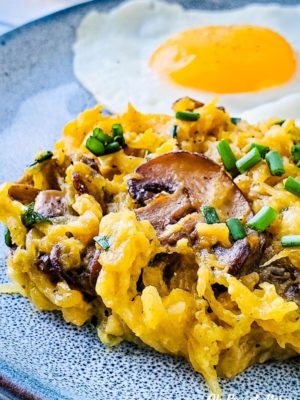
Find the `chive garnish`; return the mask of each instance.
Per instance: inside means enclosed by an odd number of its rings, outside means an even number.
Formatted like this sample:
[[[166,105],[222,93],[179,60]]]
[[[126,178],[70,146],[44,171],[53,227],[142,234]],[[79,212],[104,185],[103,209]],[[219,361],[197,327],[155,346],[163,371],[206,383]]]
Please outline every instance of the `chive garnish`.
[[[259,152],[262,158],[265,158],[265,156],[270,150],[271,149],[267,146],[261,145],[262,144],[252,143],[250,146],[250,150],[254,148],[256,148]]]
[[[87,139],[86,144],[86,148],[92,153],[97,156],[100,156],[104,154],[105,150],[104,144],[94,136],[91,136]]]
[[[109,154],[114,153],[120,150],[121,150],[121,148],[120,144],[116,142],[111,142],[113,143],[109,143],[105,148],[105,154]]]
[[[94,241],[99,245],[101,246],[103,250],[107,251],[110,248],[109,237],[104,235],[100,235],[102,236],[98,236],[94,237]]]
[[[185,121],[196,121],[200,118],[200,114],[196,112],[183,111],[179,111],[175,113],[176,119],[177,119]]]
[[[237,117],[233,117],[232,116],[231,121],[234,125],[237,125],[241,120],[242,119]]]
[[[172,135],[173,138],[177,138],[178,128],[178,127],[179,126],[175,125],[173,126],[171,131]]]
[[[113,124],[112,127],[112,131],[113,137],[115,142],[119,143],[120,146],[124,146],[125,144],[124,133],[123,128],[121,124]]]
[[[257,148],[254,148],[252,149],[240,159],[236,162],[236,166],[241,173],[244,173],[255,165],[260,161],[261,161],[261,156]]]
[[[282,176],[285,172],[281,155],[280,154],[278,151],[271,151],[266,154],[265,158],[270,170],[272,176]]]
[[[28,205],[27,209],[21,216],[21,220],[23,225],[26,227],[30,229],[31,228],[35,225],[41,223],[46,223],[53,224],[50,220],[34,210],[34,203],[32,203]]]
[[[284,183],[284,188],[291,193],[299,197],[300,197],[300,182],[294,178],[292,177],[288,177]]]
[[[121,124],[117,123],[118,124],[113,124],[112,127],[112,131],[113,137],[118,136],[123,136],[123,128]]]
[[[6,227],[5,226],[4,236],[4,240],[7,247],[12,247],[13,244],[10,232],[8,228]]]
[[[113,136],[107,135],[102,129],[97,127],[93,131],[92,135],[87,139],[86,144],[86,148],[90,151],[96,156],[100,156],[113,153],[118,151],[125,146],[125,140],[123,134],[123,129],[121,124],[112,124],[112,132]]]
[[[41,153],[35,158],[35,161],[28,166],[31,167],[32,167],[36,165],[52,158],[53,157],[53,153],[50,151],[46,151]]]
[[[289,247],[300,246],[300,235],[287,235],[282,237],[281,238],[281,245],[284,247]]]
[[[105,145],[105,144],[110,143],[113,141],[113,138],[105,133],[104,132],[103,130],[99,128],[95,128],[93,131],[92,137],[93,137],[97,139]]]
[[[274,209],[273,208],[268,206],[264,206],[257,214],[248,221],[246,225],[250,228],[255,230],[259,232],[262,232],[270,226],[278,216],[278,212]]]
[[[277,125],[282,126],[285,121],[285,119],[281,120],[280,120],[274,123],[273,125]]]
[[[121,146],[123,146],[125,143],[124,137],[122,136],[115,136],[114,138],[114,142],[116,142]]]
[[[224,166],[227,171],[231,171],[235,169],[236,167],[236,159],[229,144],[227,140],[223,139],[218,143],[217,148],[217,149],[222,160]]]
[[[207,224],[221,223],[218,215],[214,207],[208,206],[202,206],[201,209],[201,211]]]
[[[292,157],[294,162],[299,162],[300,160],[300,144],[295,144],[297,145],[293,145],[291,149]]]
[[[226,221],[226,224],[229,230],[233,240],[236,241],[242,239],[244,239],[247,235],[245,230],[239,219],[235,218],[231,218]]]

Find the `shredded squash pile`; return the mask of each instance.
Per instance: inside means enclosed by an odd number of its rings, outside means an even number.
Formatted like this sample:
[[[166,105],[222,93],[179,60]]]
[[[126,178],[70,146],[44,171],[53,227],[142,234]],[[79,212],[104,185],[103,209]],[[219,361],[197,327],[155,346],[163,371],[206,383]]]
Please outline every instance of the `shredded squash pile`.
[[[25,295],[41,310],[60,310],[65,320],[79,326],[96,317],[98,334],[103,343],[114,345],[126,340],[146,344],[161,352],[185,357],[205,378],[214,394],[220,392],[217,376],[232,377],[254,363],[262,363],[269,359],[284,359],[300,353],[300,323],[297,299],[300,289],[300,247],[283,247],[280,241],[283,235],[300,235],[300,197],[284,189],[285,179],[289,176],[300,179],[300,172],[291,153],[292,146],[300,140],[300,131],[291,120],[272,120],[253,126],[244,121],[236,121],[214,102],[205,105],[185,97],[174,104],[175,111],[198,112],[200,117],[193,121],[179,119],[172,115],[143,115],[130,105],[124,115],[110,116],[102,114],[100,105],[85,112],[65,127],[62,138],[48,156],[38,156],[33,166],[28,168],[20,182],[2,184],[0,194],[0,219],[7,227],[7,243],[10,247],[7,264],[9,277],[20,285]],[[142,204],[130,192],[130,182],[139,179],[138,167],[166,154],[180,150],[202,154],[214,161],[229,180],[228,187],[209,185],[210,206],[216,207],[221,223],[208,224],[198,210],[191,210],[196,221],[194,232],[195,242],[191,242],[189,234],[182,234],[190,218],[190,211],[161,227],[162,213],[155,226],[155,201],[168,199],[174,193],[163,188],[153,188],[153,197]],[[226,224],[227,208],[232,189],[249,204],[249,213],[257,214],[262,207],[269,206],[278,212],[277,217],[260,236],[250,235],[250,240],[261,240],[260,256],[242,273],[233,272],[225,259],[218,257],[214,245],[229,250],[233,242]],[[273,176],[264,158],[245,172],[231,175],[225,172],[217,146],[224,138],[228,141],[237,160],[244,156],[252,143],[263,145],[281,153],[285,172],[280,176]],[[110,136],[114,124],[121,124],[125,143],[118,151],[96,157],[86,146],[86,141],[97,127]],[[293,285],[284,291],[280,285],[282,281],[265,278],[265,268],[272,266],[276,269],[282,260],[289,263],[283,279],[293,279]],[[141,211],[150,201],[153,212],[149,218]],[[63,204],[64,212],[56,214],[57,203]],[[164,169],[166,183],[172,170]],[[50,191],[59,191],[53,198]]]

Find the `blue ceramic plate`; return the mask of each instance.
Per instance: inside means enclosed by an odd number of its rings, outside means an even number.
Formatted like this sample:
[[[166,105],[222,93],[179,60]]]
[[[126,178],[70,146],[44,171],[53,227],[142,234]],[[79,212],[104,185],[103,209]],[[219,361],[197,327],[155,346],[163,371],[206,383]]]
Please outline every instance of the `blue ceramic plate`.
[[[59,313],[39,313],[28,300],[15,295],[0,295],[0,386],[0,399],[9,398],[57,400],[71,399],[90,400],[155,400],[206,399],[208,394],[204,381],[185,361],[157,353],[149,349],[137,347],[131,344],[125,344],[113,349],[107,349],[99,342],[94,328],[90,325],[79,328],[65,323]],[[96,102],[75,80],[72,69],[72,47],[76,28],[84,15],[92,9],[107,10],[120,2],[111,0],[84,4],[39,20],[0,37],[0,182],[17,179],[21,175],[24,168],[32,159],[38,148],[51,148],[65,123],[86,108],[91,106]],[[282,363],[269,363],[265,365],[252,367],[234,380],[221,382],[225,392],[224,399],[229,394],[236,400],[266,399],[269,394],[269,400],[300,399],[300,369],[297,359]],[[230,8],[243,5],[248,1],[213,0],[192,1],[181,0],[185,7],[211,8]],[[5,282],[5,258],[6,250],[1,242],[0,255],[0,277]]]

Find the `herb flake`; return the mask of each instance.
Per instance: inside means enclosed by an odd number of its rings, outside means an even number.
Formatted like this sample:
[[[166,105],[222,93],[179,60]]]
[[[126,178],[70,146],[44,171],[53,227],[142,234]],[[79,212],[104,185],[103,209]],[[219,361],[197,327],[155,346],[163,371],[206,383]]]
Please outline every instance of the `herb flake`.
[[[235,125],[239,124],[241,122],[241,118],[236,117],[232,117],[231,119],[231,123]]]
[[[103,250],[107,251],[110,247],[109,239],[110,239],[109,237],[104,235],[102,235],[94,237],[94,241],[100,246],[101,246]]]
[[[10,232],[8,228],[6,227],[5,226],[4,236],[4,240],[7,247],[12,247],[13,244]]]
[[[177,138],[178,130],[178,125],[174,125],[172,128],[171,132],[172,134],[172,138],[176,139]]]
[[[26,227],[30,229],[31,228],[35,225],[41,223],[46,223],[53,224],[50,220],[34,210],[34,203],[32,203],[28,205],[27,209],[21,216],[21,220],[23,225]]]
[[[35,158],[35,160],[31,165],[30,163],[29,167],[32,167],[43,162],[52,158],[53,157],[53,153],[50,151],[46,151],[41,153]]]

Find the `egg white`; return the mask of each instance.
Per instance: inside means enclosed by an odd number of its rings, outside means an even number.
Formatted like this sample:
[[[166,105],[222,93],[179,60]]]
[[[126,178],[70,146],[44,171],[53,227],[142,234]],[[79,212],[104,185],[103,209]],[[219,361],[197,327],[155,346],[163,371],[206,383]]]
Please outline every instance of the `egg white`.
[[[295,93],[281,98],[273,102],[266,103],[249,110],[245,111],[241,113],[240,117],[252,123],[256,123],[265,120],[269,118],[273,118],[279,117],[283,119],[295,119],[296,123],[300,125],[300,93]]]
[[[162,1],[142,0],[134,0],[126,2],[106,13],[92,12],[85,16],[77,31],[77,39],[74,45],[74,69],[76,77],[94,96],[101,103],[108,109],[114,112],[122,112],[130,101],[143,112],[169,112],[171,103],[178,98],[185,96],[190,96],[206,102],[215,97],[219,98],[219,103],[226,107],[231,114],[238,116],[244,111],[278,99],[291,94],[300,94],[300,6],[260,5],[251,5],[244,8],[222,11],[187,10],[177,4],[170,4]],[[164,79],[149,67],[150,56],[166,39],[183,30],[208,25],[231,25],[233,24],[250,24],[270,28],[279,33],[291,44],[298,56],[298,68],[294,77],[286,84],[257,92],[236,94],[216,95],[206,92],[183,87]],[[300,111],[293,107],[297,115],[291,116],[295,118],[300,117]],[[282,60],[278,59],[278,64],[273,67],[278,69]]]

